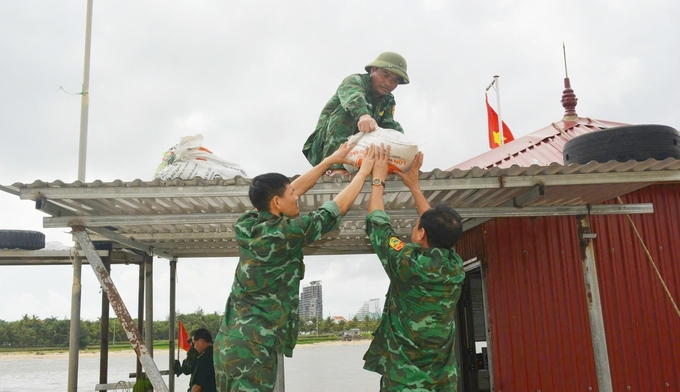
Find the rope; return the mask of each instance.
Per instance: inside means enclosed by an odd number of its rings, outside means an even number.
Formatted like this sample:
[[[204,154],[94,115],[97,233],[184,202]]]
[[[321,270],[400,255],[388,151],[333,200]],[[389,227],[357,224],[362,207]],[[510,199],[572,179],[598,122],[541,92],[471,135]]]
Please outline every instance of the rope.
[[[566,130],[559,126],[558,125],[558,124],[553,122],[552,124],[551,124],[553,128],[557,129],[560,133],[565,139],[570,140],[575,136],[568,134]]]
[[[631,214],[625,214],[634,231],[636,235],[646,254],[648,259],[652,266],[664,290],[675,310],[680,319],[680,311],[669,290],[654,261],[650,253],[636,227],[630,215]],[[623,204],[623,203],[620,197],[617,197],[619,204]]]

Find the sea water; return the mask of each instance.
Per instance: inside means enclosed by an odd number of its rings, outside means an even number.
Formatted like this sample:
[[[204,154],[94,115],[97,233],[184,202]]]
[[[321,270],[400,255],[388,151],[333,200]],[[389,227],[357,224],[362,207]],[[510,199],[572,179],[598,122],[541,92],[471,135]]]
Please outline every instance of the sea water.
[[[295,348],[292,358],[284,358],[285,392],[322,392],[375,391],[379,389],[379,374],[363,370],[362,358],[368,347],[369,340],[315,345],[300,345]],[[0,392],[31,391],[62,392],[67,390],[68,380],[68,353],[57,355],[0,355]],[[136,370],[136,357],[132,348],[129,353],[112,353],[109,358],[108,373],[108,383],[114,384],[120,381],[135,381],[127,376]],[[79,356],[78,391],[93,391],[99,380],[99,355],[88,354]],[[168,353],[157,350],[154,353],[154,360],[159,370],[168,370]],[[189,376],[182,375],[174,378],[176,392],[185,392],[188,388]],[[169,385],[168,376],[164,376],[165,383]],[[127,391],[123,387],[117,391]]]

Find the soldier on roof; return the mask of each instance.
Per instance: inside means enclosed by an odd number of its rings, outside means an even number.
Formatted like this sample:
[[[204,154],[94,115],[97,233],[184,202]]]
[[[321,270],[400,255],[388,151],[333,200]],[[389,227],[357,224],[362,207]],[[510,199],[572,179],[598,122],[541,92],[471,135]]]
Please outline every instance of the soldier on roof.
[[[335,93],[326,104],[321,113],[315,130],[309,137],[305,143],[302,152],[313,166],[318,165],[323,159],[331,154],[352,135],[361,132],[372,132],[378,127],[396,130],[403,133],[402,127],[393,117],[396,103],[392,93],[399,84],[408,84],[407,63],[401,55],[393,52],[383,52],[372,62],[365,67],[366,74],[354,74],[345,78]],[[326,175],[335,173],[348,174],[342,165],[332,165]]]

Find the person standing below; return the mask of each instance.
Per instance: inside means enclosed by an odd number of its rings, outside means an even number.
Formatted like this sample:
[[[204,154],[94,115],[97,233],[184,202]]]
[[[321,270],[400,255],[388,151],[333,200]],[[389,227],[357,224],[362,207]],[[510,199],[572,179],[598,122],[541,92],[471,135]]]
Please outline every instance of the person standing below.
[[[367,74],[354,74],[345,78],[322,110],[315,130],[308,138],[304,144],[302,152],[312,165],[317,165],[326,157],[332,153],[351,136],[359,132],[372,132],[378,127],[397,130],[399,132],[404,133],[400,124],[393,119],[396,103],[392,93],[399,84],[408,84],[407,63],[401,55],[393,52],[383,52],[372,62],[365,67]],[[330,168],[327,174],[331,175],[335,173],[348,174],[342,165],[334,164]]]
[[[173,370],[175,374],[178,378],[181,374],[190,375],[189,385],[193,385],[193,376],[197,355],[198,357],[198,352],[194,346],[192,337],[195,332],[194,330],[188,340],[190,347],[186,354],[186,358],[181,363],[176,359],[174,362]],[[191,392],[191,388],[189,388],[188,392]]]
[[[410,170],[406,173],[396,172],[411,193],[420,217],[413,226],[410,243],[403,242],[393,229],[384,207],[384,182],[388,173],[389,146],[385,151],[382,147],[377,151],[372,173],[373,185],[369,200],[366,221],[366,232],[389,278],[390,282],[382,317],[368,350],[364,356],[364,369],[381,374],[380,391],[439,392],[457,391],[458,370],[454,347],[456,338],[455,313],[465,276],[462,259],[455,251],[454,245],[463,234],[461,218],[454,209],[440,204],[432,209],[419,187],[419,170],[423,161],[422,151],[417,154]]]
[[[201,328],[196,330],[192,337],[193,345],[198,353],[196,358],[194,370],[191,379],[189,392],[216,392],[215,371],[213,361],[213,340],[209,331],[205,328]]]
[[[368,148],[362,166],[348,185],[332,200],[306,215],[299,217],[298,199],[312,187],[329,166],[344,162],[353,145],[344,142],[338,150],[306,173],[291,182],[285,175],[277,173],[267,173],[253,178],[249,191],[249,197],[255,209],[244,213],[234,225],[240,256],[224,315],[215,344],[214,360],[218,390],[222,392],[251,391],[273,391],[275,384],[278,364],[277,353],[290,357],[296,344],[299,328],[298,304],[300,280],[304,278],[303,247],[319,239],[325,234],[338,228],[341,216],[346,213],[358,195],[371,171],[376,147]]]

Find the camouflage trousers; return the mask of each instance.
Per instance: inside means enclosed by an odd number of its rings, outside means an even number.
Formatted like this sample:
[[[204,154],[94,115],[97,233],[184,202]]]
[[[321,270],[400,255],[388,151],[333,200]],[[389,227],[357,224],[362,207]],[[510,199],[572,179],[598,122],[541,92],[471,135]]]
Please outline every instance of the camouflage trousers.
[[[213,358],[214,362],[217,391],[222,392],[252,392],[273,391],[277,372],[277,354],[273,348],[264,346],[251,341],[226,335],[220,331],[215,338]]]
[[[425,385],[420,383],[416,384],[401,384],[394,380],[389,379],[382,375],[380,382],[380,392],[457,392],[457,386],[456,384],[445,386],[437,385],[439,386]]]

